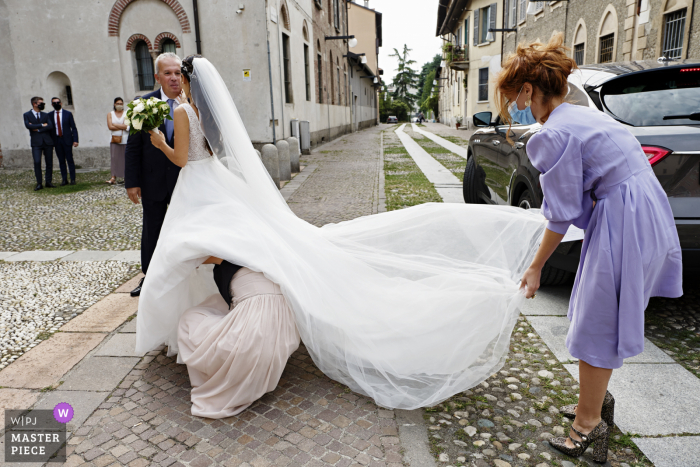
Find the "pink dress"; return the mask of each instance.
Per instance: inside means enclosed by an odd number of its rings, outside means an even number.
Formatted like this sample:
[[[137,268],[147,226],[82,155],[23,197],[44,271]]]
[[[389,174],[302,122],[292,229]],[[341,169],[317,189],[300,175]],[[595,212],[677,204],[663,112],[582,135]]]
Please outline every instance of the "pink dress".
[[[231,311],[220,294],[212,295],[199,305],[185,311],[179,322],[178,339],[180,358],[187,366],[192,387],[191,396],[193,415],[209,418],[223,418],[238,414],[266,393],[276,388],[289,357],[299,347],[300,339],[292,311],[278,285],[272,282],[261,273],[242,267],[233,277],[230,287],[233,300]],[[188,161],[202,160],[210,156],[195,112],[188,104],[182,104],[188,114],[190,125],[190,143]]]

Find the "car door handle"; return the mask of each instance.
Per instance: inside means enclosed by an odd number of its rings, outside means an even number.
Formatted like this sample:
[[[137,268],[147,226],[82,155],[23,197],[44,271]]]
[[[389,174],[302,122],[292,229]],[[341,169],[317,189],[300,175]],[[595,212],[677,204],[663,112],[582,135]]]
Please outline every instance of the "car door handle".
[[[494,140],[493,143],[494,146],[498,146],[500,143],[500,141],[498,140]]]
[[[514,146],[517,149],[523,148],[525,145],[524,143],[520,142],[516,142]]]

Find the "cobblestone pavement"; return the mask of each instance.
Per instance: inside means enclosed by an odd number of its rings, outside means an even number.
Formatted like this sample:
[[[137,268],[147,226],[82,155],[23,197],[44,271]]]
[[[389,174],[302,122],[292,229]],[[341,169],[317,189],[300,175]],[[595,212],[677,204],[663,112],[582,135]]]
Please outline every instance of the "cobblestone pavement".
[[[33,171],[1,170],[0,175],[0,204],[4,207],[0,211],[0,251],[53,250],[73,250],[77,249],[110,250],[140,249],[140,242],[142,209],[128,200],[123,185],[110,186],[104,183],[110,173],[102,171],[77,174],[78,185],[33,191],[35,181]],[[55,172],[54,180],[60,180],[60,174],[57,179]]]
[[[0,353],[0,371],[27,351],[52,335],[66,322],[78,315],[137,273],[138,265],[119,262],[19,262],[11,263],[0,261]]]
[[[700,378],[700,274],[688,274],[684,279],[684,295],[677,299],[660,298],[658,297],[652,298],[646,312],[645,332],[647,338],[696,376]]]
[[[337,223],[378,212],[381,163],[380,152],[380,132],[389,125],[379,125],[332,141],[314,150],[311,155],[302,156],[301,165],[317,164],[318,168],[310,175],[308,179],[288,200],[288,204],[298,216],[319,227],[329,223]]]
[[[442,465],[483,467],[534,466],[540,467],[559,466],[567,467],[597,465],[587,453],[577,459],[566,456],[551,448],[547,440],[552,437],[567,436],[571,421],[559,414],[559,407],[577,402],[579,387],[577,382],[554,356],[525,318],[521,317],[511,340],[511,348],[504,367],[478,386],[455,396],[444,403],[426,410],[425,417],[429,424],[431,448]],[[627,436],[615,428],[607,465],[615,467],[639,467],[652,465]]]
[[[205,466],[214,465],[251,467],[272,466],[403,466],[394,411],[380,409],[370,400],[329,379],[317,369],[303,346],[290,359],[278,387],[240,415],[221,420],[202,419],[190,415],[189,380],[185,366],[177,364],[161,350],[152,352],[144,358],[75,433],[69,441],[67,466],[84,465],[98,466],[115,465]],[[379,144],[381,129],[375,127],[331,142],[303,159],[303,165],[314,164],[319,166],[290,199],[290,204],[298,215],[317,225],[368,215],[378,210],[378,177],[381,172]]]
[[[185,366],[176,363],[159,351],[154,351],[135,367],[105,402],[90,416],[69,441],[67,466],[86,465],[105,466],[110,464],[136,466],[156,465],[165,466],[280,466],[401,466],[398,432],[393,412],[380,409],[370,400],[352,393],[341,385],[325,377],[313,364],[303,346],[290,358],[278,387],[240,415],[219,420],[197,418],[190,414],[189,380]]]

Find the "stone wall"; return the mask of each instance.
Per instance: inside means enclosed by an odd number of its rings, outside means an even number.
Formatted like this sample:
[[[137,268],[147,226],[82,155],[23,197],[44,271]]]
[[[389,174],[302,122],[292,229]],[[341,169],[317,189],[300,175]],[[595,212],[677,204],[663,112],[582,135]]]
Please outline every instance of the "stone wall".
[[[581,42],[581,36],[585,37],[585,55],[584,64],[592,64],[599,63],[601,29],[606,28],[607,32],[614,32],[615,38],[613,62],[636,60],[656,60],[661,54],[664,16],[667,12],[686,7],[686,21],[688,25],[684,33],[685,46],[683,58],[700,58],[700,20],[697,8],[700,4],[700,0],[643,0],[639,6],[637,0],[585,0],[587,1],[546,2],[542,11],[535,15],[528,15],[525,21],[516,24],[517,32],[506,33],[504,37],[504,59],[515,50],[518,43],[526,44],[536,40],[546,42],[554,32],[564,32],[567,47],[571,48],[571,55],[575,44]],[[581,28],[581,35],[576,41],[578,29]],[[606,23],[608,13],[612,14]],[[506,0],[505,4],[514,0]]]

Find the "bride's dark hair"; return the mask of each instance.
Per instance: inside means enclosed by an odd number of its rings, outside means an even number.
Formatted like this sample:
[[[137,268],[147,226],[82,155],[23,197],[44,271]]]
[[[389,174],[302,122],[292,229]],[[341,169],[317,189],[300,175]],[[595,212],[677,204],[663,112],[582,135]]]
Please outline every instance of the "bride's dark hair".
[[[186,78],[188,82],[191,82],[191,75],[194,71],[193,60],[196,58],[203,58],[202,55],[197,54],[193,54],[188,56],[182,61],[181,70],[182,75]]]

